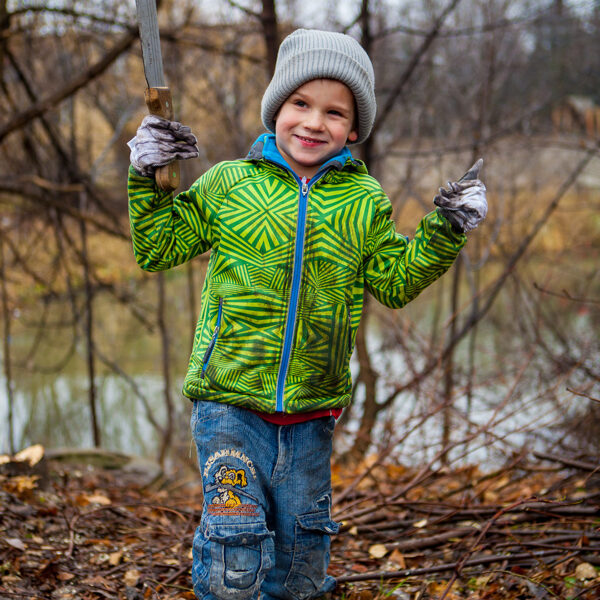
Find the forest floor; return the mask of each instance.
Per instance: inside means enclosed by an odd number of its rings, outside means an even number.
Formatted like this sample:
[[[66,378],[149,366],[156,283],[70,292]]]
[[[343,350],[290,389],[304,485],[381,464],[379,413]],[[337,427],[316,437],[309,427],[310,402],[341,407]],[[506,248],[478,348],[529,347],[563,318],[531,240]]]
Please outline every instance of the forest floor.
[[[333,538],[329,573],[339,581],[331,600],[520,599],[594,600],[600,598],[600,469],[596,458],[523,454],[495,471],[482,473],[477,466],[436,470],[406,468],[386,458],[371,458],[354,469],[333,465],[334,519],[341,523],[340,533]],[[201,488],[196,484],[168,481],[143,487],[120,471],[43,462],[44,468],[0,469],[0,596],[1,600],[193,599],[190,574],[192,536],[201,514]]]

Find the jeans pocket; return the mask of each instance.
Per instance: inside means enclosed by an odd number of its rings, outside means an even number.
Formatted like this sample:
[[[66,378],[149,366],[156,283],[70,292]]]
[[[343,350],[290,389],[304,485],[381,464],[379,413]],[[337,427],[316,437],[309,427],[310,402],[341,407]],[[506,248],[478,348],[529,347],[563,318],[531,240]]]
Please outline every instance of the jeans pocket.
[[[198,440],[199,430],[203,424],[204,425],[212,420],[221,419],[230,410],[230,406],[226,404],[212,401],[194,400],[191,414],[190,423],[192,433],[197,442]]]
[[[205,532],[205,536],[210,546],[210,566],[208,570],[208,589],[214,596],[234,600],[245,600],[251,598],[258,590],[266,573],[271,567],[273,563],[274,550],[273,533],[268,530],[263,523],[230,525],[216,524],[209,527]]]
[[[339,525],[331,520],[329,508],[296,516],[295,535],[292,562],[284,586],[293,597],[299,600],[310,597],[322,590],[326,576],[326,572],[329,561],[330,535],[335,534],[339,531]],[[325,501],[330,502],[327,496]]]

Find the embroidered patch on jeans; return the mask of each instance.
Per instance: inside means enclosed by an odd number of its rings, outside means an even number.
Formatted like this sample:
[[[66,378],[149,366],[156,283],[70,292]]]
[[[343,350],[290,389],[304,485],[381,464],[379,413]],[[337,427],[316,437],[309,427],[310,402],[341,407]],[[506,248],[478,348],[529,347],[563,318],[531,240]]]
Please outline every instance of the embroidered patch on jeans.
[[[228,507],[217,504],[209,504],[207,510],[210,515],[221,516],[245,516],[256,517],[260,515],[257,505],[247,504],[241,504],[235,507]]]
[[[219,459],[229,457],[240,459],[239,460],[244,463],[252,475],[255,480],[256,478],[256,471],[252,462],[245,454],[239,450],[233,449],[223,449],[214,453],[209,457],[204,466],[203,477],[207,479],[211,466]]]
[[[240,497],[246,495],[240,490],[248,485],[246,473],[244,469],[236,469],[229,465],[225,464],[220,466],[214,476],[214,484],[207,487],[207,492],[216,490],[217,494],[211,501],[207,508],[209,514],[216,515],[239,516],[259,516],[258,505],[255,504],[243,503]]]

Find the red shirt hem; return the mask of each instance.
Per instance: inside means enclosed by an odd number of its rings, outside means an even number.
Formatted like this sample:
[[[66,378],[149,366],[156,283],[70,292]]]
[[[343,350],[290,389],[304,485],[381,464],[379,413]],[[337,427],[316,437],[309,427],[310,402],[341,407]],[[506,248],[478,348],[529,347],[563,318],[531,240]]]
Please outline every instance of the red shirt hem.
[[[341,414],[343,409],[326,409],[313,411],[305,413],[285,414],[287,413],[267,413],[249,409],[252,412],[266,421],[278,425],[286,425],[295,424],[319,418],[333,416],[338,419]]]

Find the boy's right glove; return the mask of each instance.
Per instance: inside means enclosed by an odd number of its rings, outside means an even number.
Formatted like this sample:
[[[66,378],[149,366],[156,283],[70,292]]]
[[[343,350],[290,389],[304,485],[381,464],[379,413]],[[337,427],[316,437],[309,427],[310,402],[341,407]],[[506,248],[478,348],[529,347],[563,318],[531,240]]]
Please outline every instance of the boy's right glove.
[[[156,168],[170,163],[176,160],[195,158],[199,155],[196,138],[192,133],[190,128],[178,122],[172,121],[153,115],[148,115],[143,120],[134,137],[128,143],[130,150],[130,161],[135,170],[141,175],[148,177],[152,177]]]
[[[475,229],[487,214],[486,186],[478,179],[480,169],[484,161],[480,158],[458,182],[448,182],[448,189],[439,188],[439,194],[435,196],[434,202],[439,208],[440,213],[449,220],[455,230],[462,233]]]

